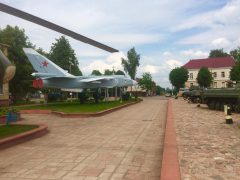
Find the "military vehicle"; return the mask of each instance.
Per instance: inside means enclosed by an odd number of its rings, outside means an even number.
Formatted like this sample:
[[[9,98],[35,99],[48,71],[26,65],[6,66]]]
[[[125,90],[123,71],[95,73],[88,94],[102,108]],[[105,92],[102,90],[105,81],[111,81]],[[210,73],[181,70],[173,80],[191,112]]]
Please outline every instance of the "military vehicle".
[[[240,112],[240,84],[238,84],[234,87],[229,88],[213,89],[207,89],[203,90],[202,97],[201,95],[202,101],[206,103],[210,109],[221,110],[225,109],[224,108],[224,105],[229,105],[233,111],[238,112]]]
[[[198,86],[191,86],[189,89],[189,91],[183,92],[182,96],[186,99],[187,99],[194,103],[201,102],[202,102],[202,95],[203,89]]]
[[[179,97],[183,96],[183,93],[189,91],[189,88],[180,88],[178,93],[177,96]]]

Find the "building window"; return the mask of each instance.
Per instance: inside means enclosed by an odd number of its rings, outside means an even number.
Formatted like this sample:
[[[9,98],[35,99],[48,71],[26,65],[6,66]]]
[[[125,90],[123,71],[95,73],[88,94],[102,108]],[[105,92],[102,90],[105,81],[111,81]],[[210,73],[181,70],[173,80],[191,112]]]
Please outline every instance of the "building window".
[[[217,76],[217,72],[213,72],[212,74],[213,78],[216,78]]]
[[[214,88],[217,88],[217,82],[214,82]]]
[[[225,88],[226,87],[225,82],[222,82],[222,88]]]
[[[0,84],[0,95],[4,94],[3,93],[3,84]]]
[[[225,77],[225,72],[221,72],[221,77]]]
[[[189,78],[189,79],[193,79],[193,73],[190,73]]]

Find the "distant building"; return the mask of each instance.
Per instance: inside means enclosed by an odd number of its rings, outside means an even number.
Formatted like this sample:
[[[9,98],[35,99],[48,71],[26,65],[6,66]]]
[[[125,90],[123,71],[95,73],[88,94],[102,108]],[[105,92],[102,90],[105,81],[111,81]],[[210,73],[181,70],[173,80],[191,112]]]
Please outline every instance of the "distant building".
[[[127,92],[131,93],[132,91],[132,95],[138,94],[136,95],[144,97],[147,96],[155,96],[156,94],[156,85],[152,87],[152,89],[148,91],[144,89],[141,88],[139,84],[135,86],[128,86],[127,91]],[[135,80],[139,83],[141,78],[136,78]]]
[[[0,106],[3,105],[9,105],[9,84],[7,83],[3,84],[0,84]],[[0,43],[0,48],[6,57],[7,55],[8,57],[8,50],[9,46],[5,44]]]
[[[230,80],[230,71],[233,65],[235,65],[235,60],[230,56],[226,56],[228,57],[220,57],[201,59],[195,59],[191,60],[184,65],[183,67],[186,68],[189,72],[189,76],[188,80],[185,84],[186,87],[190,87],[194,85],[197,86],[198,84],[196,79],[199,71],[201,67],[207,67],[212,74],[213,78],[213,81],[211,87],[216,88],[225,88],[226,86],[226,81]]]

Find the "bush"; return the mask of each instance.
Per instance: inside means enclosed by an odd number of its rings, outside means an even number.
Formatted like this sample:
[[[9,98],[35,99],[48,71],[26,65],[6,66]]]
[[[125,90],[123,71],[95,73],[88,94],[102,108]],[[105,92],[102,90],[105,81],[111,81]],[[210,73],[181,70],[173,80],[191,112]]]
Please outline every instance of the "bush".
[[[48,96],[48,102],[57,102],[62,101],[67,99],[66,96],[62,95],[64,94],[58,93],[49,93]]]
[[[8,111],[8,108],[1,108],[0,111],[0,116],[7,115]]]
[[[126,93],[122,95],[122,100],[124,101],[128,101],[130,98],[130,94],[131,93],[127,92]]]
[[[78,94],[78,97],[81,104],[87,103],[86,102],[89,97],[87,93],[86,92],[82,92]]]
[[[101,100],[101,93],[100,93],[96,91],[93,93],[93,96],[95,103],[99,103],[99,100]]]
[[[9,110],[11,112],[17,113],[17,110],[15,108],[11,108],[7,107],[5,108],[1,108],[0,111],[0,116],[3,116],[8,115]]]

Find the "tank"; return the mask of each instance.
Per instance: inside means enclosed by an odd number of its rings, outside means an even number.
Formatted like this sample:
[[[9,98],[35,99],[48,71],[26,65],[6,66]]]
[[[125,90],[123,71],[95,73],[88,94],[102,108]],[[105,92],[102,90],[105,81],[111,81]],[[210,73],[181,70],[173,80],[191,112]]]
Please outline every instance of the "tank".
[[[222,110],[224,109],[224,105],[229,105],[233,111],[238,112],[240,112],[240,84],[235,85],[237,86],[231,88],[211,89],[207,89],[203,90],[202,97],[203,102],[205,102],[211,110],[212,109],[218,110]]]
[[[199,103],[197,102],[201,103],[204,101],[202,99],[203,89],[201,88],[197,89],[195,89],[191,91],[190,96],[190,98],[191,102],[195,103]]]
[[[189,88],[189,91],[183,93],[183,97],[186,99],[187,99],[194,103],[201,102],[202,102],[202,97],[203,89],[198,86],[193,86]]]

